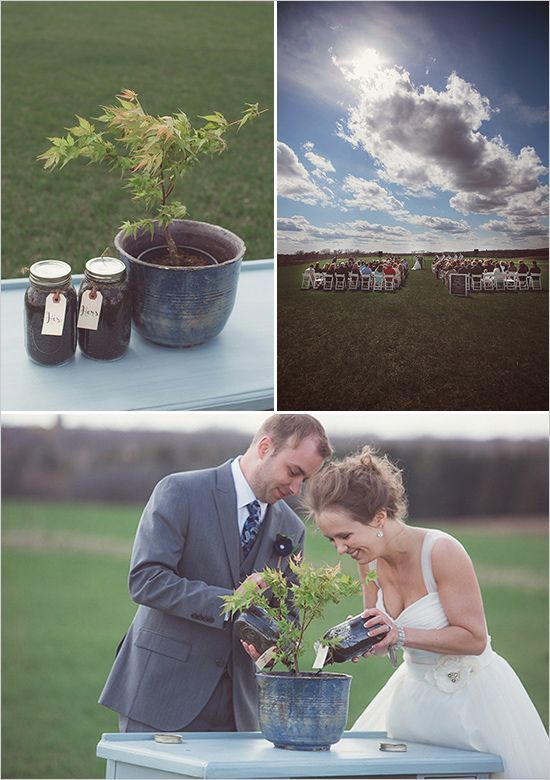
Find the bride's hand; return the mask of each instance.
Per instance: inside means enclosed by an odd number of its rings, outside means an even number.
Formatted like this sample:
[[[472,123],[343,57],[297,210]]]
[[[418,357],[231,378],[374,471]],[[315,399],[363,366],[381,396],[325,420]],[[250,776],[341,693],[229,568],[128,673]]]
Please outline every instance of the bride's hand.
[[[364,654],[366,656],[373,654],[380,655],[386,655],[389,646],[398,642],[398,632],[396,623],[385,613],[375,608],[370,608],[363,611],[362,616],[365,620],[364,625],[368,630],[371,637],[378,636],[384,637]],[[381,624],[379,628],[373,628],[376,624]]]

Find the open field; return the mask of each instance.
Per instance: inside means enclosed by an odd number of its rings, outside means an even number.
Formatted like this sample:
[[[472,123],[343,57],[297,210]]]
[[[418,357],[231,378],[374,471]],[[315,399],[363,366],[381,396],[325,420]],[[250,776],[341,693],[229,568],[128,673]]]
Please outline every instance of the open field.
[[[13,2],[2,6],[3,124],[3,277],[21,276],[20,269],[39,259],[55,258],[69,261],[75,273],[83,271],[85,261],[109,247],[121,222],[141,216],[141,207],[132,201],[116,173],[78,161],[48,175],[35,158],[48,147],[47,136],[58,136],[73,123],[75,112],[84,117],[99,116],[98,105],[109,103],[124,87],[139,92],[145,110],[162,115],[183,109],[194,122],[197,115],[220,111],[230,119],[238,118],[246,102],[256,102],[270,110],[237,134],[231,133],[228,152],[215,159],[205,159],[191,171],[174,194],[186,204],[191,218],[223,225],[241,235],[247,246],[248,259],[273,257],[273,7],[267,3],[78,2]]]
[[[544,410],[548,404],[548,262],[540,262],[544,292],[506,293],[475,293],[466,298],[452,297],[431,271],[431,257],[427,257],[424,272],[410,272],[405,286],[394,293],[301,291],[302,273],[308,264],[278,268],[278,409],[285,410]]]
[[[135,611],[128,597],[126,581],[132,542],[142,507],[127,506],[5,501],[3,508],[2,598],[3,602],[3,711],[2,776],[13,778],[98,778],[104,776],[104,763],[95,758],[95,746],[102,732],[117,730],[116,715],[95,703],[112,663],[114,651]],[[489,526],[471,529],[445,524],[444,529],[456,534],[468,549],[478,570],[494,648],[515,667],[546,723],[548,711],[548,645],[547,638],[548,584],[547,575],[548,543],[546,526],[542,524],[528,535],[512,529]],[[350,725],[392,672],[387,660],[375,658],[355,665],[350,663],[338,668],[353,675],[350,715]],[[306,556],[317,563],[335,563],[338,557],[327,541],[316,532],[308,529]],[[344,617],[361,610],[359,598],[332,607],[310,633],[311,640]],[[348,559],[342,563],[351,574],[355,569]],[[28,732],[32,730],[32,750],[29,750]],[[517,530],[523,528],[518,517]]]

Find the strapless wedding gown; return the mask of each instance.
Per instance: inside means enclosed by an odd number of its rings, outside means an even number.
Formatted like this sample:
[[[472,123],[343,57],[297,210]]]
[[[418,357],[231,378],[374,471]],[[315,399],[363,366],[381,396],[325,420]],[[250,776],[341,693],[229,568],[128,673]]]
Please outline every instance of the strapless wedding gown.
[[[390,738],[500,754],[504,763],[504,771],[494,777],[522,780],[550,777],[550,758],[549,739],[542,722],[522,683],[508,663],[491,649],[490,638],[482,655],[451,656],[405,647],[403,654],[404,661],[359,717],[351,730],[371,731],[376,730],[387,731]],[[428,531],[424,539],[421,556],[422,568],[427,594],[407,607],[394,621],[400,626],[421,629],[441,629],[450,625],[440,600],[431,565],[431,551],[437,539],[448,535],[440,531]],[[379,587],[376,607],[386,613],[382,591]],[[376,569],[375,561],[370,567]]]

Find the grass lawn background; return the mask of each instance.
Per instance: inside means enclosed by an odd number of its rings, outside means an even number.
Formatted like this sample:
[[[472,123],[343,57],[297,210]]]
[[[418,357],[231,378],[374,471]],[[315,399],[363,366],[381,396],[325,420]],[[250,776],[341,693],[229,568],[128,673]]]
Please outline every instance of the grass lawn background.
[[[309,264],[280,267],[278,271],[278,410],[544,410],[548,408],[548,261],[540,263],[544,292],[502,293],[476,293],[464,298],[452,296],[431,271],[431,256],[424,261],[425,271],[410,272],[404,287],[393,293],[350,291],[345,292],[301,290],[302,273]]]
[[[142,507],[5,501],[3,508],[2,604],[3,608],[2,654],[3,662],[2,689],[3,711],[2,776],[13,778],[103,778],[106,764],[95,757],[95,746],[102,732],[117,731],[116,715],[95,703],[111,666],[115,649],[136,610],[127,593],[127,573],[131,547]],[[523,534],[519,517],[516,531],[443,525],[466,545],[479,572],[493,647],[513,665],[547,724],[548,705],[547,578],[548,542],[542,525],[540,535]],[[353,675],[349,726],[392,673],[388,660],[375,658],[355,665],[349,663],[335,668]],[[331,607],[310,632],[311,641],[347,615],[361,611],[359,597]],[[308,530],[306,555],[312,562],[334,564],[338,557],[327,541],[315,531]],[[35,533],[33,545],[12,535],[16,533]],[[341,558],[345,570],[354,573],[353,561]],[[306,670],[314,655],[310,653],[303,666]],[[59,550],[60,541],[75,548]],[[32,751],[27,737],[32,730]]]
[[[118,175],[101,166],[74,161],[60,171],[45,172],[36,157],[48,147],[47,136],[59,136],[73,123],[75,113],[88,118],[100,115],[99,105],[110,103],[123,87],[137,91],[146,111],[162,115],[182,109],[194,123],[197,115],[220,111],[229,119],[238,118],[246,102],[257,102],[269,111],[228,139],[229,149],[222,157],[206,158],[187,174],[173,195],[187,205],[190,218],[222,225],[240,235],[246,243],[248,260],[273,257],[273,5],[260,2],[10,2],[2,4],[3,212],[3,278],[21,276],[21,269],[37,260],[50,258],[68,260],[75,273],[83,271],[85,261],[110,246],[122,221],[141,217],[143,212],[123,187]]]

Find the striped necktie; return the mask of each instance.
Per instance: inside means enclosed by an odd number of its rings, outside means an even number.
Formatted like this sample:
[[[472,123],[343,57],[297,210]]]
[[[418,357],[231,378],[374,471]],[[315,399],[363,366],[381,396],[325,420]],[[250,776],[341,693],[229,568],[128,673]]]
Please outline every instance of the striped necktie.
[[[247,505],[249,515],[244,524],[241,534],[241,546],[245,558],[251,549],[258,534],[260,525],[260,504],[256,499]]]

